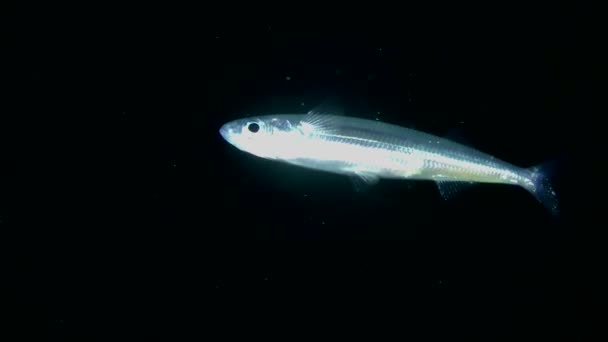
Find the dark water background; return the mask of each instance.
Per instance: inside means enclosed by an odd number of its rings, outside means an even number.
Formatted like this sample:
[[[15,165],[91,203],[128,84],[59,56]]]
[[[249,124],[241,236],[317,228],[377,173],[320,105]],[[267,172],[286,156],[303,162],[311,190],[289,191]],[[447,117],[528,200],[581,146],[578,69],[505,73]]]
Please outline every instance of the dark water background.
[[[326,328],[339,336],[370,334],[374,340],[385,339],[378,334],[413,340],[440,335],[488,340],[511,336],[538,339],[575,331],[577,289],[584,272],[575,261],[583,247],[576,243],[582,205],[580,166],[594,107],[592,80],[606,74],[595,57],[593,9],[582,6],[420,6],[416,5],[327,8],[292,2],[281,8],[237,5],[178,7],[147,6],[118,8],[5,6],[7,108],[2,113],[4,188],[0,210],[4,271],[0,289],[5,322],[24,340],[100,340],[134,339],[193,340],[243,333],[252,338],[277,335],[289,340],[307,333],[327,337]],[[231,148],[217,133],[221,123],[248,115],[305,112],[330,96],[339,96],[347,114],[386,121],[441,135],[458,126],[472,146],[518,166],[531,166],[552,159],[565,160],[554,175],[563,215],[557,223],[524,189],[494,185],[476,186],[449,203],[442,200],[434,183],[385,181],[363,193],[356,193],[349,179],[258,159]]]

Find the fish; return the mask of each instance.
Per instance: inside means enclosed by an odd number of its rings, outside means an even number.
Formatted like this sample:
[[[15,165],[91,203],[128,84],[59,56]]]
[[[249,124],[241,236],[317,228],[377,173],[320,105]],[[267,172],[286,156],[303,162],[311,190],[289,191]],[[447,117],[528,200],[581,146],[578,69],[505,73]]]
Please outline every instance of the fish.
[[[526,168],[519,167],[457,141],[389,123],[344,115],[341,109],[336,109],[326,104],[322,104],[305,113],[268,115],[242,118],[224,123],[219,130],[220,135],[230,144],[240,150],[261,158],[278,161],[301,167],[349,176],[358,188],[374,185],[381,179],[426,180],[435,182],[443,199],[452,199],[461,191],[474,184],[483,183],[505,184],[523,187],[541,204],[555,216],[558,212],[558,201],[549,176],[549,162]]]

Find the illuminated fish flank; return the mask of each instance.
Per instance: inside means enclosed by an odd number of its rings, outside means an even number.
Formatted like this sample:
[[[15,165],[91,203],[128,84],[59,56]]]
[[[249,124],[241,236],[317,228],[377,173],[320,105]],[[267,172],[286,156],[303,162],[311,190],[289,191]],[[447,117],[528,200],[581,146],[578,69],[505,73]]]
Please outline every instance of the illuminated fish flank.
[[[418,180],[431,180],[436,182],[443,197],[447,199],[464,186],[475,183],[497,183],[521,186],[534,195],[537,200],[553,213],[557,213],[557,197],[541,167],[524,168],[518,167],[462,144],[443,138],[411,129],[377,121],[332,114],[320,109],[315,109],[305,114],[290,114],[250,117],[229,122],[221,127],[220,133],[225,140],[239,149],[265,159],[276,160],[303,167],[356,177],[360,183],[375,184],[380,178]]]

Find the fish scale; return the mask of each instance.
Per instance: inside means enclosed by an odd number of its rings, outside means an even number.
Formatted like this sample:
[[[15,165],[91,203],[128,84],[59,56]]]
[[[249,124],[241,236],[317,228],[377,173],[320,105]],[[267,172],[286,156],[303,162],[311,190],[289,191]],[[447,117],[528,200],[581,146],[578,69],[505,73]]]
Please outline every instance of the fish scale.
[[[465,179],[497,183],[510,183],[519,182],[520,178],[518,172],[514,171],[515,167],[510,165],[503,165],[503,170],[499,170],[497,164],[492,156],[481,156],[477,153],[471,156],[459,153],[458,149],[469,149],[459,144],[443,141],[438,144],[433,142],[437,139],[430,139],[431,142],[424,145],[418,142],[409,147],[411,139],[394,137],[392,134],[398,133],[395,128],[390,128],[391,134],[382,134],[384,126],[376,124],[377,132],[372,134],[367,130],[359,130],[355,127],[350,126],[347,118],[336,118],[331,131],[337,134],[330,134],[318,133],[310,138],[333,142],[342,143],[353,146],[359,146],[363,149],[375,149],[386,152],[380,155],[393,155],[391,161],[401,161],[406,172],[397,172],[384,170],[384,178],[400,178],[400,175],[405,174],[404,178],[429,179],[433,180],[451,178],[447,175],[452,175],[451,179],[460,180],[462,176],[467,175],[476,179]],[[407,160],[413,157],[422,160],[422,167],[416,175],[408,171]],[[406,128],[400,133],[405,137],[409,132]],[[345,127],[340,127],[340,122],[346,120]],[[344,162],[348,161],[349,157],[345,155]],[[367,168],[372,168],[373,160]],[[503,177],[495,177],[502,173]],[[392,164],[388,160],[385,164]],[[363,165],[360,169],[366,169]],[[339,138],[335,137],[339,134]]]

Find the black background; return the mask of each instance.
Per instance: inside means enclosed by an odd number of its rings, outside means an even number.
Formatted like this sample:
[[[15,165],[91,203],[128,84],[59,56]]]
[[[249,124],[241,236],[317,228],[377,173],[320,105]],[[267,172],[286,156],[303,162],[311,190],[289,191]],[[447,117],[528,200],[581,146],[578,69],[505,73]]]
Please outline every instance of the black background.
[[[598,67],[591,15],[594,9],[581,6],[468,6],[416,5],[320,6],[299,2],[277,7],[245,6],[235,3],[222,6],[56,7],[5,6],[3,27],[7,90],[2,119],[4,186],[0,211],[4,260],[2,290],[3,322],[23,340],[201,339],[243,333],[252,338],[278,335],[288,340],[306,333],[327,337],[326,329],[338,335],[385,334],[401,339],[435,335],[464,336],[485,340],[511,336],[543,337],[575,331],[577,289],[583,270],[574,262],[581,249],[576,241],[581,224],[580,163],[594,107],[592,80],[607,70]],[[232,148],[217,132],[224,122],[249,115],[305,112],[332,95],[340,98],[348,115],[378,119],[442,135],[459,126],[472,146],[522,167],[557,159],[561,162],[554,175],[562,216],[556,221],[524,189],[482,184],[463,193],[456,200],[444,202],[433,183],[385,181],[363,193],[355,192],[349,179],[258,159]]]

